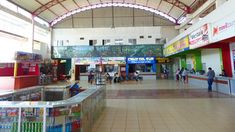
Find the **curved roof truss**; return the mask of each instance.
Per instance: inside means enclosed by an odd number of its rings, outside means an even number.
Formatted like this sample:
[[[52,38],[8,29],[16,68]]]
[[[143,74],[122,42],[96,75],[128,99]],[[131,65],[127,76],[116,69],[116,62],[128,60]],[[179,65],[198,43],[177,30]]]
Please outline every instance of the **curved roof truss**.
[[[158,10],[148,7],[141,5],[134,4],[118,3],[104,3],[100,4],[97,4],[91,5],[84,7],[79,8],[72,11],[66,13],[53,20],[50,24],[52,26],[59,22],[60,21],[68,17],[77,13],[78,13],[89,10],[94,9],[108,7],[126,7],[140,9],[154,13],[163,17],[174,23],[178,23],[177,22],[176,18],[173,17]]]
[[[175,23],[181,19],[184,15],[191,13],[195,11],[194,7],[198,8],[198,6],[194,6],[199,4],[200,3],[206,3],[204,2],[208,0],[29,0],[7,0],[25,9],[31,13],[35,16],[37,16],[45,20],[53,25],[54,24],[60,20],[65,18],[66,16],[90,9],[106,7],[115,6],[134,8],[137,8],[152,12],[156,14],[160,15]]]

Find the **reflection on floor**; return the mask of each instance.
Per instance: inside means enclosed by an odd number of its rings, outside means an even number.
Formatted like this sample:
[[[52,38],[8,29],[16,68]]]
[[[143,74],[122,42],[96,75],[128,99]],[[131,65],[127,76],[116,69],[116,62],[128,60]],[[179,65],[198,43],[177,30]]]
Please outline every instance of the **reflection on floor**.
[[[197,89],[170,89],[162,90],[164,89],[155,90],[151,89],[151,90],[144,89],[146,90],[107,90],[107,99],[158,99],[177,98],[226,98],[231,97],[231,96],[215,92],[208,92],[207,90]]]
[[[107,84],[107,107],[101,116],[97,121],[93,129],[93,132],[235,132],[235,98],[226,95],[213,92],[212,93],[208,93],[205,88],[190,87],[186,84],[178,83],[172,80],[145,80],[141,82],[135,82],[116,84]]]

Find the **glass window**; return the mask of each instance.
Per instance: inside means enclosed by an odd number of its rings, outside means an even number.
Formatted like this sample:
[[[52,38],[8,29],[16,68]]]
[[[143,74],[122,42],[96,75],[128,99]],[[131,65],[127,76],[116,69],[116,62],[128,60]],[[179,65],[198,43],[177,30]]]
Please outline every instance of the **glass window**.
[[[39,42],[34,41],[33,49],[36,50],[41,50],[41,43]]]
[[[0,0],[0,4],[5,7],[15,12],[17,12],[17,6],[12,3],[8,2],[10,1],[4,0]]]
[[[21,14],[26,17],[31,19],[32,17],[31,13],[30,13],[27,11],[19,7],[18,8],[18,13]]]
[[[133,45],[137,44],[137,43],[136,39],[128,39],[128,43],[130,44],[134,44]]]
[[[123,39],[115,39],[115,45],[122,45],[123,43]]]
[[[38,17],[34,17],[34,20],[39,23],[48,27],[49,27],[49,26],[48,22],[47,22],[42,19]]]
[[[110,39],[103,39],[102,44],[103,45],[107,45],[111,44]]]

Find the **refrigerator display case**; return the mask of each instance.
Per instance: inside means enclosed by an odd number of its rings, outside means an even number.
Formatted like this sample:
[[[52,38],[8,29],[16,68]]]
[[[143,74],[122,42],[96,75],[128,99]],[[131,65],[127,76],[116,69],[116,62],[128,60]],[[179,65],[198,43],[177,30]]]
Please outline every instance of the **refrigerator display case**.
[[[2,92],[0,96],[0,101],[39,101],[43,100],[43,91],[44,87],[40,86],[33,86],[35,87],[31,87],[17,90],[5,92]]]
[[[57,101],[50,101],[52,102],[46,101],[2,101],[0,104],[0,131],[9,132],[90,132],[95,122],[98,118],[101,113],[104,109],[106,104],[105,97],[105,85],[101,86],[96,86],[89,88],[73,97],[69,98],[65,100]]]

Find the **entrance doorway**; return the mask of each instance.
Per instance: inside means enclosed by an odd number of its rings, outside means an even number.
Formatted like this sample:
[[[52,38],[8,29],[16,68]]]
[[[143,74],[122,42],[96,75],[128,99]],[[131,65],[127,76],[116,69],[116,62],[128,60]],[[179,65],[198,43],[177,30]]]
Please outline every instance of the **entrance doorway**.
[[[77,65],[75,67],[75,80],[80,80],[80,67],[81,66]]]

